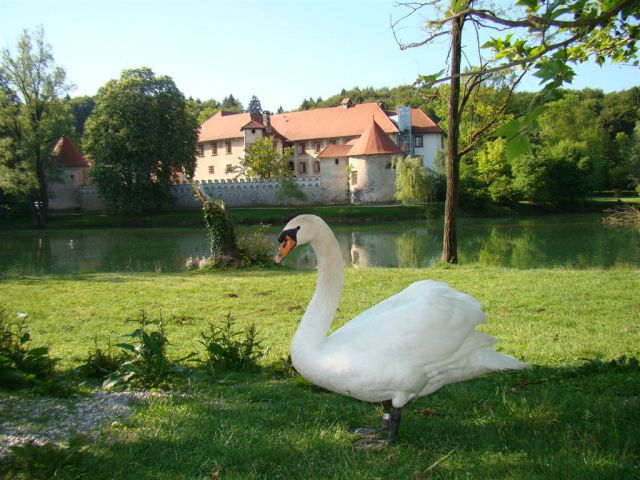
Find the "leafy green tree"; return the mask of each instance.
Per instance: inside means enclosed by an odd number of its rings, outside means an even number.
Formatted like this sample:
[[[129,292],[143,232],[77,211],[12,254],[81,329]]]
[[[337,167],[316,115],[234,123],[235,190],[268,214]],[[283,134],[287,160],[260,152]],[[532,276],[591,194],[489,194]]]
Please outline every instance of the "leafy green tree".
[[[4,115],[9,115],[2,121],[4,133],[1,146],[0,187],[5,191],[9,191],[13,198],[28,201],[33,210],[38,228],[44,228],[49,207],[48,177],[50,173],[49,156],[51,146],[58,137],[69,130],[70,118],[59,99],[71,88],[66,82],[65,70],[55,64],[51,47],[45,41],[43,28],[39,27],[32,33],[25,30],[18,40],[15,53],[5,48],[2,52],[2,61],[0,65],[0,87],[3,97],[1,101]]]
[[[279,114],[285,113],[284,112],[284,110],[282,106],[279,106],[276,113]]]
[[[201,124],[209,118],[214,115],[221,110],[221,104],[217,100],[211,99],[203,101],[199,99],[194,100],[191,98],[187,100],[188,106],[192,113],[197,119],[198,123]]]
[[[396,187],[395,198],[406,205],[415,204],[424,204],[428,201],[429,193],[429,181],[427,172],[423,165],[421,157],[414,157],[408,156],[397,161],[396,166]]]
[[[227,111],[233,111],[240,112],[244,111],[242,103],[231,94],[223,99],[221,105],[221,109]]]
[[[247,108],[247,112],[252,113],[258,115],[262,115],[262,109],[260,101],[254,94],[251,98]]]
[[[262,179],[272,179],[284,177],[290,175],[289,162],[294,153],[291,147],[285,148],[282,154],[278,152],[272,137],[265,136],[259,139],[248,148],[247,148],[245,156],[240,163],[242,172],[250,178],[255,177]]]
[[[172,202],[170,187],[179,171],[191,177],[194,171],[198,124],[196,118],[188,107],[184,97],[170,77],[156,76],[150,68],[124,70],[119,80],[110,80],[99,91],[94,109],[87,121],[85,147],[92,160],[91,175],[102,195],[109,204],[121,211],[140,211],[160,208]]]
[[[435,7],[426,26],[427,36],[416,43],[401,44],[401,49],[430,45],[443,36],[449,36],[449,71],[419,77],[424,86],[449,80],[450,86],[448,108],[448,165],[443,244],[443,261],[457,263],[457,237],[456,228],[458,185],[460,172],[459,128],[461,111],[465,109],[465,101],[474,84],[482,83],[489,75],[518,67],[525,70],[532,68],[545,85],[543,92],[549,94],[566,81],[570,82],[574,75],[572,65],[594,58],[600,65],[607,59],[617,62],[631,62],[638,66],[637,43],[640,38],[640,4],[635,0],[569,0],[562,2],[540,2],[536,0],[516,0],[512,5],[502,5],[502,12],[495,11],[491,2],[479,0],[452,0],[446,8],[438,9],[440,2],[406,3],[409,13],[401,21],[417,11],[424,13],[423,7]],[[463,33],[465,25],[473,27],[477,36],[480,31],[490,30],[499,34],[481,47],[492,50],[492,58],[479,57],[478,65],[472,66],[465,71],[462,67],[463,51]],[[529,114],[501,129],[501,133],[509,139],[507,154],[512,158],[531,149],[525,132],[531,130],[539,110],[532,110]],[[460,77],[469,78],[461,91]],[[397,21],[394,25],[394,34],[398,29]],[[496,124],[487,124],[485,131]]]
[[[74,121],[74,142],[77,146],[81,146],[82,138],[84,134],[86,121],[95,106],[95,101],[94,97],[88,96],[80,96],[82,97],[67,98],[64,103],[69,109]]]

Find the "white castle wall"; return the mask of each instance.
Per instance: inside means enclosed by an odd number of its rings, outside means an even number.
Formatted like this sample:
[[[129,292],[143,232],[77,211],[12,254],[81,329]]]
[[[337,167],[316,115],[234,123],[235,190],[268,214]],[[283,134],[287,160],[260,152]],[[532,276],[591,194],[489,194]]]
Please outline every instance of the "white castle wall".
[[[276,198],[279,183],[275,180],[223,180],[195,181],[210,198],[223,200],[227,206],[233,207],[242,206],[259,206],[280,205],[286,203]],[[336,198],[335,192],[323,184],[319,177],[295,178],[296,183],[307,196],[307,201],[292,201],[293,205],[310,204],[326,204],[346,201],[346,190],[343,198]],[[95,186],[85,186],[78,189],[79,208],[83,210],[107,210],[107,205]],[[172,192],[175,198],[175,206],[179,208],[196,208],[201,205],[200,201],[195,197],[190,182],[172,185]]]

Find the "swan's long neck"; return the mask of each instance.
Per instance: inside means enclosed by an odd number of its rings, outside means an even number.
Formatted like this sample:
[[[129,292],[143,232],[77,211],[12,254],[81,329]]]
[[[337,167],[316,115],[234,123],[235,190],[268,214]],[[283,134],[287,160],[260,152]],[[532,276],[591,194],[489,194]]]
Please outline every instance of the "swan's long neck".
[[[291,348],[292,358],[298,354],[302,355],[307,354],[319,347],[326,336],[337,309],[344,285],[344,261],[337,240],[327,225],[323,223],[315,240],[311,244],[318,261],[316,288],[294,337]]]

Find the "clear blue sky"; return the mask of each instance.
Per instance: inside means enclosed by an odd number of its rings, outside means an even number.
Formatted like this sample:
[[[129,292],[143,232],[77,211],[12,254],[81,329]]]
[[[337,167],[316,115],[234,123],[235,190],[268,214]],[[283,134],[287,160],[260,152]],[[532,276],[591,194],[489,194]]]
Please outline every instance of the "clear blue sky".
[[[296,109],[305,97],[326,97],[355,86],[392,87],[413,82],[419,74],[435,73],[444,67],[446,44],[400,51],[390,29],[390,15],[398,19],[403,13],[394,0],[258,0],[252,1],[172,0],[0,0],[0,47],[13,48],[24,27],[31,30],[41,23],[44,27],[46,39],[52,46],[56,62],[67,71],[68,80],[77,86],[72,95],[93,95],[108,79],[117,78],[123,69],[148,66],[157,74],[170,75],[185,95],[203,99],[220,99],[232,92],[246,106],[252,94],[258,95],[264,109]],[[593,87],[609,91],[626,89],[640,84],[640,71],[632,66],[580,66],[573,88]],[[420,17],[416,17],[405,23],[401,34],[404,41],[420,39]],[[527,90],[537,90],[537,81],[531,78],[522,86]]]

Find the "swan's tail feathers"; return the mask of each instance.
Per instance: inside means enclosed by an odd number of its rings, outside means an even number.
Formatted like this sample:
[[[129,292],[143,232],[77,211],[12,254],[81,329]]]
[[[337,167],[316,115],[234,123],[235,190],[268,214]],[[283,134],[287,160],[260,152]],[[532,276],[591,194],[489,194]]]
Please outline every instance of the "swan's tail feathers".
[[[468,355],[468,365],[474,365],[484,372],[516,369],[522,369],[528,367],[528,364],[519,361],[511,355],[503,354],[495,351],[495,345],[498,340],[494,337],[485,333],[474,331],[469,336],[457,354]]]
[[[480,364],[490,371],[513,370],[520,370],[528,367],[528,364],[521,362],[514,357],[510,355],[497,352],[491,348],[483,348],[473,352]]]

